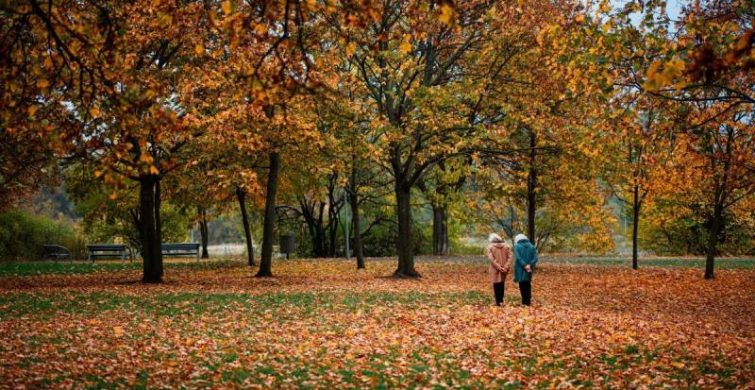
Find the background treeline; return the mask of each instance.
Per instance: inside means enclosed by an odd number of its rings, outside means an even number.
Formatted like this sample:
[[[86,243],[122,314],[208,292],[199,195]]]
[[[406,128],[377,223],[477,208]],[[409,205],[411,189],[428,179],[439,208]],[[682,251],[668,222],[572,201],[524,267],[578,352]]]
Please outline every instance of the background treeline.
[[[527,234],[540,251],[609,253],[631,248],[634,269],[643,249],[660,253],[706,253],[705,278],[713,278],[715,256],[752,252],[755,215],[754,121],[755,7],[751,1],[703,1],[686,4],[676,20],[668,18],[665,1],[464,1],[320,2],[289,0],[274,3],[232,0],[197,2],[153,1],[107,2],[88,8],[73,0],[51,2],[23,1],[0,3],[1,30],[0,149],[0,205],[4,211],[24,203],[43,186],[62,186],[76,209],[76,230],[88,241],[123,241],[143,257],[143,282],[161,283],[164,272],[160,243],[186,240],[195,226],[206,257],[212,230],[234,231],[211,221],[234,220],[246,247],[247,260],[260,277],[272,276],[272,260],[279,235],[294,232],[301,256],[328,257],[344,255],[347,241],[361,269],[369,255],[396,255],[395,277],[418,277],[414,255],[472,251],[490,230]]]

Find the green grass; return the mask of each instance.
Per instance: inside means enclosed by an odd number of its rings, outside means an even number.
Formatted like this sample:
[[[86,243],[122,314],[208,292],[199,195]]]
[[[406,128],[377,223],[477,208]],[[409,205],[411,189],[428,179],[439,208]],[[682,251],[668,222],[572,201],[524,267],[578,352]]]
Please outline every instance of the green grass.
[[[152,295],[129,295],[107,292],[81,293],[63,293],[52,295],[45,295],[29,293],[19,293],[0,295],[0,320],[25,316],[47,318],[59,313],[74,313],[85,316],[93,316],[109,310],[125,309],[129,311],[147,315],[166,316],[195,315],[207,313],[217,313],[227,310],[275,310],[287,307],[294,307],[298,309],[298,314],[315,315],[323,311],[355,311],[378,305],[396,304],[409,305],[423,302],[428,303],[430,307],[452,304],[489,304],[489,297],[485,294],[475,291],[455,293],[425,293],[413,292],[405,293],[377,292],[350,294],[329,292],[325,293],[298,292],[294,293],[273,293],[258,295],[243,293],[164,293]]]
[[[544,256],[541,260],[543,264],[593,265],[608,266],[618,266],[631,267],[631,259],[627,258],[605,257],[552,257]],[[672,267],[705,268],[705,258],[656,258],[644,259],[640,258],[638,262],[640,268],[645,267]],[[724,258],[715,260],[715,265],[716,269],[748,269],[755,268],[755,258]]]
[[[142,263],[139,259],[132,262],[108,261],[97,261],[93,262],[85,261],[61,261],[57,262],[49,261],[25,262],[4,262],[0,263],[0,276],[27,276],[53,274],[66,275],[101,273],[108,273],[135,270],[140,270],[142,267]],[[241,262],[229,260],[202,260],[198,262],[179,262],[181,263],[167,262],[164,263],[167,269],[212,269],[227,268],[242,265]]]

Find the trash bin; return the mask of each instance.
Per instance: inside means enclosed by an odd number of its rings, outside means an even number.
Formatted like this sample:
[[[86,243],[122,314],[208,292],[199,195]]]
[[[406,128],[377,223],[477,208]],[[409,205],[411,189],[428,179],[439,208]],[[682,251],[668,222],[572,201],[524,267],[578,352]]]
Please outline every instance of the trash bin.
[[[296,244],[294,234],[290,233],[280,235],[280,243],[279,241],[280,252],[286,254],[286,258],[288,259],[290,254],[295,251]]]

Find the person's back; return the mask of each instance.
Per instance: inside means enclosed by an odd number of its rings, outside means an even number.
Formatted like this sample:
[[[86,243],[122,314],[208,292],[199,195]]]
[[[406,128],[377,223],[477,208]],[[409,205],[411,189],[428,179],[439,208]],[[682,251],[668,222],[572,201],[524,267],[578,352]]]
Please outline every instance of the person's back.
[[[514,253],[516,258],[515,263],[514,281],[519,283],[520,290],[522,297],[522,303],[529,306],[531,302],[531,287],[532,273],[534,272],[535,266],[538,260],[536,248],[525,235],[520,234],[515,237]]]
[[[503,241],[499,235],[491,233],[489,237],[489,244],[486,250],[486,254],[490,262],[488,271],[491,283],[493,284],[494,293],[496,305],[501,305],[504,297],[504,282],[513,262],[513,255],[509,246]]]
[[[523,269],[525,264],[529,264],[534,270],[534,266],[537,261],[537,252],[535,246],[527,239],[520,241],[516,243],[514,249],[517,259],[522,259],[524,263],[520,265]],[[528,276],[523,276],[526,278]]]

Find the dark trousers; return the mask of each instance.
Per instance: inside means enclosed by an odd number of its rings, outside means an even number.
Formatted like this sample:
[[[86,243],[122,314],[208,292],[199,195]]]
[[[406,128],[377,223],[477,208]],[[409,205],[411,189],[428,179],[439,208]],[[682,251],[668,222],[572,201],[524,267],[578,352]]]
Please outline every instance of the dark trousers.
[[[500,306],[503,301],[504,297],[504,286],[505,288],[504,282],[500,282],[498,283],[493,283],[493,287],[494,291],[496,305]]]
[[[522,299],[522,304],[527,306],[531,305],[531,281],[520,281],[519,283],[519,287]]]

